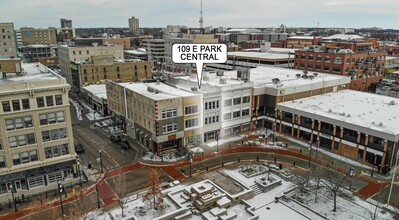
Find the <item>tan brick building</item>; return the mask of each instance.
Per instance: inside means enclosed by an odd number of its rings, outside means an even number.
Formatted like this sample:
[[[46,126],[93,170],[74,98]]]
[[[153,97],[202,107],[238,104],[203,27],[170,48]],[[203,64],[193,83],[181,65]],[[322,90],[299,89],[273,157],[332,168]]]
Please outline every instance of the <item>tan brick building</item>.
[[[102,46],[84,46],[78,47],[63,45],[58,45],[59,64],[60,62],[61,75],[65,77],[68,83],[72,85],[72,80],[70,63],[71,61],[80,62],[90,61],[91,57],[94,55],[112,55],[115,60],[123,60],[123,46],[118,45]]]
[[[38,63],[22,65],[24,74],[14,73],[8,73],[5,78],[0,79],[0,194],[10,193],[10,184],[19,193],[26,193],[31,189],[46,186],[56,187],[58,181],[73,179],[73,169],[76,159],[71,122],[68,93],[70,87],[65,79]]]
[[[89,62],[79,62],[71,61],[70,65],[72,78],[72,85],[78,88],[88,85],[93,84],[100,84],[104,83],[106,79],[116,82],[132,82],[142,80],[152,80],[152,71],[151,62],[147,61],[137,61],[133,60],[131,61],[115,62],[113,55],[97,55],[91,57]]]
[[[29,27],[22,27],[24,28],[20,28],[20,31],[22,39],[22,45],[26,46],[27,45],[33,45],[37,44],[46,45],[57,44],[57,29],[53,27],[50,27],[46,29],[37,29]]]
[[[11,58],[9,59],[0,59],[0,72],[13,73],[20,73],[22,72],[21,65],[21,59],[17,58]],[[0,77],[2,77],[1,75]]]
[[[0,23],[0,59],[3,58],[16,58],[17,56],[17,50],[16,37],[13,23]]]

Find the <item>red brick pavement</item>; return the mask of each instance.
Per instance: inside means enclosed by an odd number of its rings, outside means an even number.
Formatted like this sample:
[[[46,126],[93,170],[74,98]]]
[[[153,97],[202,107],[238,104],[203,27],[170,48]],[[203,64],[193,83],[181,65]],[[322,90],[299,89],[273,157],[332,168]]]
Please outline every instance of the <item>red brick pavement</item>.
[[[116,169],[117,170],[108,171],[101,177],[98,183],[100,194],[99,192],[100,199],[104,202],[104,206],[108,206],[116,201],[117,198],[112,190],[105,180],[109,178],[144,167],[155,168],[160,168],[172,178],[176,180],[184,180],[188,178],[180,172],[178,168],[189,165],[188,161],[184,160],[173,164],[161,165],[144,163],[140,162],[127,166]],[[260,148],[256,146],[239,146],[237,147],[221,149],[217,154],[213,153],[193,158],[193,162],[198,162],[216,157],[219,155],[244,152],[259,152],[279,154],[290,156],[305,160],[309,159],[308,155],[301,154],[297,151],[284,149],[264,148]],[[379,183],[375,181],[368,181],[369,183],[366,187],[356,192],[360,197],[366,198],[376,193],[390,183],[387,182]],[[35,211],[31,208],[27,208],[15,213],[9,213],[0,215],[0,219],[16,219],[27,215]],[[52,208],[60,205],[59,201],[52,201],[45,206],[48,208]],[[85,195],[87,195],[95,190],[95,185],[93,185],[85,191]],[[80,198],[74,197],[70,197],[65,200],[65,203],[73,201]],[[312,161],[324,165],[328,165],[321,162],[323,161],[316,161]]]

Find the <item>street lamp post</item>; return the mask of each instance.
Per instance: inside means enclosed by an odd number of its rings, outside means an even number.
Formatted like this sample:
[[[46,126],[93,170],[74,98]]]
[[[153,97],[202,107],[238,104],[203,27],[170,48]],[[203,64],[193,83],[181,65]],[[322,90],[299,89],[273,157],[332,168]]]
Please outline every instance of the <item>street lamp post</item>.
[[[102,150],[99,150],[100,160],[101,173],[103,173],[103,168],[102,155]]]
[[[63,219],[65,219],[65,217],[63,205],[62,195],[63,191],[63,186],[59,180],[58,183],[58,190],[61,204],[61,208],[62,214]]]
[[[308,168],[308,174],[307,181],[307,185],[309,184],[310,174],[311,159],[312,151],[312,143],[313,142],[309,141],[309,153]]]
[[[190,177],[192,177],[192,167],[193,159],[192,161],[193,156],[192,152],[189,152],[188,156],[189,158],[189,165],[190,163],[189,170],[190,168],[189,173]]]
[[[374,156],[374,161],[372,165],[371,177],[373,177],[374,170],[374,166],[376,163],[377,159],[377,155],[375,153]]]
[[[15,197],[14,196],[14,191],[13,186],[11,183],[9,187],[10,189],[12,194],[13,204],[14,204],[15,212],[17,212],[18,211],[16,205]]]
[[[219,132],[216,132],[216,136],[217,146],[217,152],[219,152],[219,141],[218,143],[219,139]]]
[[[349,191],[353,190],[352,189],[352,184],[354,173],[354,167],[351,167],[350,170],[350,176],[351,178],[350,182]]]
[[[98,183],[99,182],[95,181],[96,190],[97,198],[97,207],[99,210],[100,206],[99,193]]]
[[[82,184],[81,169],[80,164],[78,161],[77,164],[78,172],[80,181],[80,185],[82,188]]]

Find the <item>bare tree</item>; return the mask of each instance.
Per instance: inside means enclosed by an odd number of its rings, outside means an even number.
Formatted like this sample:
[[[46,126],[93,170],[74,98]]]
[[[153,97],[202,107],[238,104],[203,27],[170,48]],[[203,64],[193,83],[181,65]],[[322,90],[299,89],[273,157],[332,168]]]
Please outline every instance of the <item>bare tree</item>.
[[[79,219],[84,220],[89,219],[90,214],[89,213],[90,208],[92,207],[93,201],[90,201],[90,197],[89,197],[85,195],[83,190],[80,190],[78,195],[78,199],[72,203],[71,202],[71,207],[69,210],[70,214],[72,219]]]
[[[154,169],[152,169],[150,173],[149,178],[147,185],[148,185],[149,189],[145,195],[144,194],[143,201],[144,201],[150,204],[155,209],[157,209],[162,203],[163,205],[164,198],[163,200],[163,195],[160,189],[159,182],[159,176],[158,172]]]
[[[336,204],[337,194],[345,181],[347,178],[348,173],[337,173],[326,170],[328,172],[323,178],[322,176],[321,182],[323,182],[330,190],[333,195],[334,207],[332,211],[335,212],[336,212]]]
[[[323,174],[323,169],[321,167],[317,166],[316,166],[314,170],[312,175],[314,180],[316,181],[316,185],[314,189],[315,191],[315,203],[317,203],[318,194],[318,190],[320,185],[320,182],[322,178]]]
[[[380,212],[381,204],[377,201],[375,200],[371,200],[370,203],[370,208],[368,209],[367,210],[369,214],[371,220],[377,220],[379,216]]]
[[[124,208],[125,208],[128,201],[127,194],[127,188],[126,181],[126,177],[122,175],[120,175],[114,178],[115,189],[114,191],[116,195],[118,198],[118,205],[120,206],[122,213],[122,217],[124,217]]]

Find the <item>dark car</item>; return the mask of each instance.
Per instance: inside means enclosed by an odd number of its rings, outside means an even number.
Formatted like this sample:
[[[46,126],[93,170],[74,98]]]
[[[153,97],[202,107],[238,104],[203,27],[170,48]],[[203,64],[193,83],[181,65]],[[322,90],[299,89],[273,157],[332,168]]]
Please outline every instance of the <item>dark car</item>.
[[[82,144],[78,143],[76,143],[75,146],[75,152],[78,153],[83,153],[85,150]]]
[[[122,135],[120,134],[114,134],[110,136],[110,140],[114,142],[118,142],[122,141]]]
[[[130,149],[131,147],[132,146],[128,143],[130,142],[125,141],[121,141],[120,146],[124,149]]]

